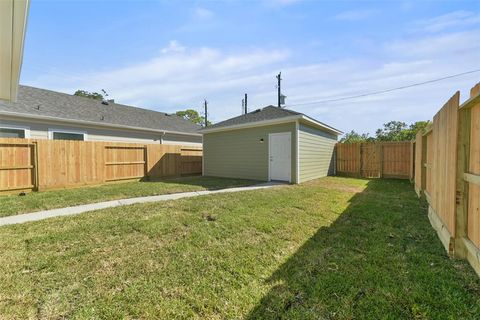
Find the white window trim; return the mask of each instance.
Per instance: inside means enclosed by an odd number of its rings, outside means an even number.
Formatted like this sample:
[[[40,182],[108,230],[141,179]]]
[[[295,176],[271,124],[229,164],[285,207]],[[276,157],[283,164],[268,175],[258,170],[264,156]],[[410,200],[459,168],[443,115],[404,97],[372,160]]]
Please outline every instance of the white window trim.
[[[78,134],[84,135],[83,136],[83,141],[88,141],[88,136],[86,131],[70,130],[61,129],[49,128],[48,131],[48,138],[49,140],[53,140],[53,134],[56,133]]]
[[[5,124],[0,124],[0,129],[10,129],[23,130],[25,139],[30,139],[31,135],[30,128],[29,126],[9,125]]]

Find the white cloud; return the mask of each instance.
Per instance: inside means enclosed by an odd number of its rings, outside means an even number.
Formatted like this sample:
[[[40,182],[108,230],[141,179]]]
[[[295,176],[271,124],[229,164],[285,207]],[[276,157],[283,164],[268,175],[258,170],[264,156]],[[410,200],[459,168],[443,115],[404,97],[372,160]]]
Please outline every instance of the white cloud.
[[[455,32],[443,34],[399,40],[392,41],[386,45],[386,49],[392,54],[403,56],[428,57],[448,56],[454,58],[455,58],[455,54],[475,54],[478,58],[478,53],[480,49],[480,29],[461,32]]]
[[[264,0],[264,3],[270,6],[280,7],[287,6],[303,1],[304,0]]]
[[[176,32],[187,33],[194,31],[202,30],[203,32],[207,32],[212,29],[219,26],[219,19],[215,19],[215,15],[214,11],[207,9],[203,7],[194,7],[191,11],[186,20],[182,25],[175,30]]]
[[[357,10],[345,11],[338,14],[333,17],[334,20],[347,21],[359,21],[368,19],[372,17],[378,13],[378,11],[376,10],[370,10],[364,9],[366,10]]]
[[[206,96],[212,97],[224,96],[226,92],[237,91],[242,94],[249,84],[259,84],[264,81],[262,74],[270,66],[286,61],[290,55],[286,50],[272,50],[268,51],[252,49],[246,52],[229,54],[210,48],[201,48],[187,49],[182,46],[183,50],[168,50],[146,62],[134,64],[128,67],[102,72],[93,72],[81,74],[64,73],[60,74],[46,70],[45,75],[35,80],[34,84],[41,87],[54,88],[66,92],[72,92],[79,88],[84,88],[90,90],[97,90],[105,87],[111,96],[124,103],[136,103],[149,107],[176,106],[190,104],[195,104]]]
[[[446,29],[450,29],[456,27],[460,27],[471,26],[480,24],[480,14],[468,11],[460,10],[432,18],[417,21],[413,23],[414,28],[412,29],[415,31],[434,32],[438,32]]]
[[[161,49],[160,52],[164,54],[172,53],[176,53],[183,52],[186,50],[186,47],[182,46],[178,41],[174,40],[173,40],[169,42],[167,46]]]
[[[213,17],[214,15],[213,11],[203,8],[199,7],[195,9],[193,13],[194,18],[201,19],[208,19]]]
[[[250,110],[276,102],[275,76],[281,69],[284,80],[283,85],[288,104],[292,105],[308,101],[348,96],[420,82],[478,68],[478,54],[480,46],[478,29],[466,32],[432,35],[421,38],[408,38],[375,44],[383,60],[374,57],[339,59],[321,63],[304,63],[296,61],[295,51],[281,49],[267,50],[253,48],[232,52],[207,47],[187,48],[174,41],[148,61],[133,63],[127,67],[105,71],[59,72],[45,67],[41,76],[26,83],[35,86],[72,93],[78,88],[95,91],[105,88],[118,102],[146,107],[161,111],[172,112],[188,106],[199,108],[204,97],[210,101],[210,118],[214,121],[219,121],[239,114],[243,93],[248,92]],[[333,103],[294,106],[294,109],[305,113],[342,130],[373,131],[384,123],[392,120],[413,121],[430,119],[454,91],[461,89],[465,92],[480,79],[480,73],[464,77],[452,79],[420,87],[352,100]]]

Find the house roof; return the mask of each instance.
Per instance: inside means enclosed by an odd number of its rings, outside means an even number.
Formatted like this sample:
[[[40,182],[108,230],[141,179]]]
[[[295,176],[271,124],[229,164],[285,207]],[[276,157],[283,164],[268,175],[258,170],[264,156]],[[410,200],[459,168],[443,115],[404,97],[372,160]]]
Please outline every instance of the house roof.
[[[223,129],[229,129],[240,128],[248,126],[255,126],[271,124],[272,122],[286,120],[283,122],[293,121],[291,122],[301,119],[316,124],[329,131],[340,135],[342,132],[317,120],[309,117],[302,113],[291,110],[280,108],[270,105],[262,109],[258,109],[249,113],[232,118],[226,120],[209,126],[199,131],[205,133],[215,131],[219,131]]]
[[[99,125],[135,129],[142,129],[148,131],[164,131],[177,133],[196,134],[201,127],[178,116],[121,104],[110,102],[106,105],[101,101],[89,98],[83,97],[26,86],[20,86],[17,102],[10,102],[0,101],[0,114],[11,114],[17,116],[23,116],[31,118],[49,118],[84,123],[90,123]]]

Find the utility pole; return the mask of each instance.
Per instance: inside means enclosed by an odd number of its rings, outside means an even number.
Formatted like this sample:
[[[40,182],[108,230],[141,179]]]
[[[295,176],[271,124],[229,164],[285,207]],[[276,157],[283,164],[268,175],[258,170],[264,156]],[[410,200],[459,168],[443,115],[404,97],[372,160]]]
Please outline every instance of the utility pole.
[[[278,81],[277,87],[278,91],[278,108],[281,108],[281,79],[282,81],[281,76],[281,71],[276,77]]]
[[[244,113],[245,107],[244,108],[245,105],[245,101],[246,100],[242,99],[242,110],[241,108],[242,112],[241,110],[242,114],[246,114]]]
[[[245,93],[244,104],[244,111],[246,115],[248,112],[248,102],[247,102],[248,100],[247,93]]]
[[[204,109],[205,117],[204,115],[205,121],[205,127],[209,126],[208,125],[208,118],[207,120],[208,114],[208,103],[206,99],[204,101]]]

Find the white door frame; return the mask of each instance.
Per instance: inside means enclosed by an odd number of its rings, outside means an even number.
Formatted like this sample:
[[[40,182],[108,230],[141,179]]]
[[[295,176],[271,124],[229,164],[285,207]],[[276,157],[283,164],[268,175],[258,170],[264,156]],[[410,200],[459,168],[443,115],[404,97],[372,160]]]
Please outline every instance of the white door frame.
[[[292,153],[292,149],[291,145],[292,141],[291,139],[292,137],[292,133],[289,131],[285,132],[273,133],[269,133],[268,136],[268,155],[267,159],[268,163],[268,181],[271,181],[271,167],[270,162],[271,164],[270,157],[271,152],[270,148],[271,140],[271,136],[278,135],[289,135],[290,137],[290,153]],[[292,181],[292,178],[291,161],[290,162],[290,172],[289,183],[293,182]],[[290,154],[290,160],[292,160],[292,154]]]

